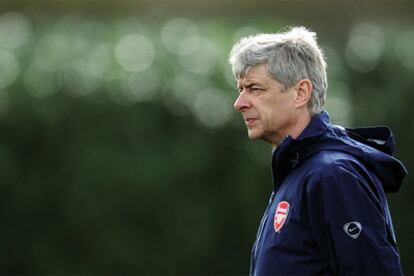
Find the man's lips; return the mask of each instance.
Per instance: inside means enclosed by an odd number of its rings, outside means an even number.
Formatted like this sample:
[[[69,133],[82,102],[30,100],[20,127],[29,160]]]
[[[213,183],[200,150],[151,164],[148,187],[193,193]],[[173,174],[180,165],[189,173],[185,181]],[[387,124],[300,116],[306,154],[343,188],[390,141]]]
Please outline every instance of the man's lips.
[[[245,118],[244,121],[245,119],[245,124],[248,125],[250,125],[254,123],[257,119],[255,118]]]

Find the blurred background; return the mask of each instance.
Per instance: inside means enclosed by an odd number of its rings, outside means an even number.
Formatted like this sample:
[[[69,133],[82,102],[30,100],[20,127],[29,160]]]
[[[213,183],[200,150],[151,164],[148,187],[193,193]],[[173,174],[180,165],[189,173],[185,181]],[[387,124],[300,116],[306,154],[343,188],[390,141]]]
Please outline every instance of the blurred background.
[[[291,1],[71,1],[0,1],[0,273],[5,274],[212,274],[247,274],[251,248],[259,222],[272,188],[270,170],[270,148],[264,142],[249,142],[241,117],[232,110],[237,90],[227,62],[230,49],[241,37],[262,32],[275,32],[289,25],[305,25],[318,33],[318,39],[328,58],[329,86],[327,108],[334,123],[346,126],[388,125],[393,129],[397,143],[396,156],[404,162],[410,172],[414,162],[411,138],[414,134],[414,117],[412,113],[414,100],[414,2],[388,1]],[[412,209],[413,179],[409,174],[399,193],[388,195],[405,273],[414,274],[414,249]]]

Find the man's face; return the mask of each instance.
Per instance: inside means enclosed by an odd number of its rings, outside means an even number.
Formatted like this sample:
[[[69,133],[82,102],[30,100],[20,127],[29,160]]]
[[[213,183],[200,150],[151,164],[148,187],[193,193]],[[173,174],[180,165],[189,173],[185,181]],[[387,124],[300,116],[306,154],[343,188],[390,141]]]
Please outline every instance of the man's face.
[[[239,95],[234,104],[235,110],[241,112],[248,131],[249,138],[253,140],[262,139],[273,144],[278,144],[283,138],[289,134],[289,131],[295,123],[297,116],[296,110],[294,106],[296,94],[294,86],[284,91],[283,85],[271,77],[267,71],[267,64],[262,64],[251,68],[246,75],[238,80]]]

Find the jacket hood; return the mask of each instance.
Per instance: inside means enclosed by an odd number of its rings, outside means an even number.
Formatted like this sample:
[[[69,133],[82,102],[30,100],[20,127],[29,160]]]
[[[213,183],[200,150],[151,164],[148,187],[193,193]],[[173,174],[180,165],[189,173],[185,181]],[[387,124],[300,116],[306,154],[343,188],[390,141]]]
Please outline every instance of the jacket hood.
[[[351,155],[355,157],[377,176],[381,181],[385,192],[396,192],[398,191],[407,172],[403,164],[398,160],[392,156],[395,148],[395,143],[392,132],[389,128],[384,126],[360,128],[344,128],[340,126],[331,125],[329,121],[329,116],[327,112],[323,110],[322,114],[313,116],[309,124],[296,140],[289,136],[278,146],[273,155],[273,166],[277,171],[277,175],[279,179],[283,177],[293,168],[314,154],[323,150],[331,150],[340,151]]]

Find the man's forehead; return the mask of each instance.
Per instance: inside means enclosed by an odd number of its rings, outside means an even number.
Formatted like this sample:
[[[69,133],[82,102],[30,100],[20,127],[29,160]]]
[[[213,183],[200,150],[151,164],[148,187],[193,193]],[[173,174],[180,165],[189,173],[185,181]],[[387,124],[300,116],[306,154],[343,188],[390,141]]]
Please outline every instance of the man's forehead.
[[[237,83],[239,87],[242,86],[248,86],[254,83],[255,83],[259,82],[254,80],[256,79],[252,78],[247,78],[248,77],[244,78],[241,78],[237,80]]]
[[[262,83],[267,81],[270,77],[270,76],[267,70],[267,65],[265,64],[261,64],[249,68],[246,73],[246,74],[237,79],[237,83],[239,87],[240,86],[244,85],[244,86],[248,85],[252,83]]]

